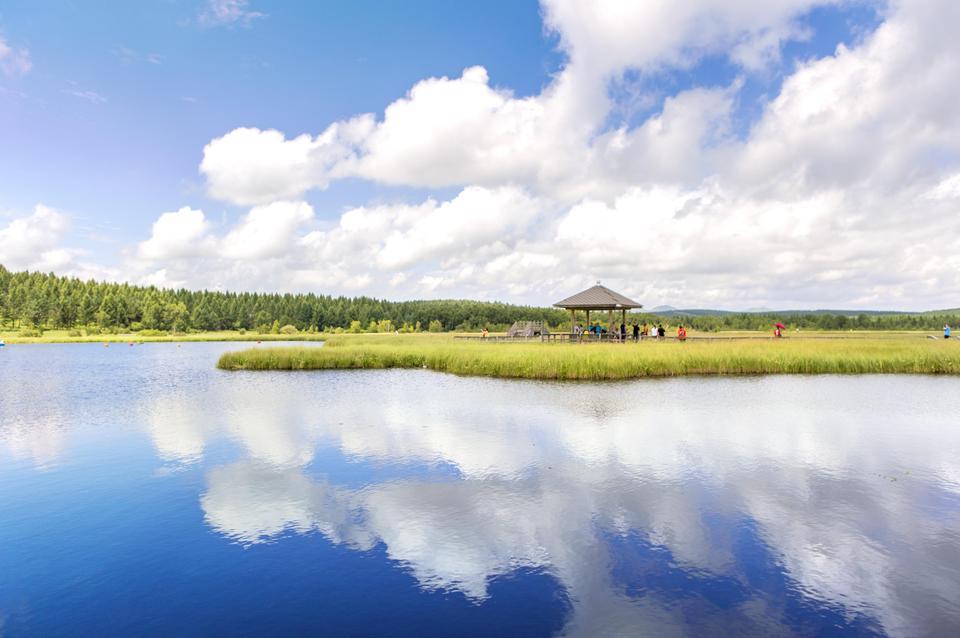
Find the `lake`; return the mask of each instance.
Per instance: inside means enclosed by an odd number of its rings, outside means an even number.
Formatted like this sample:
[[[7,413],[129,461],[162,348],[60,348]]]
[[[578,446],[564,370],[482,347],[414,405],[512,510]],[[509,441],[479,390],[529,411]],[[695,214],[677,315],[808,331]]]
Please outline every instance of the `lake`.
[[[573,384],[467,378],[417,370],[231,374],[214,368],[219,354],[245,344],[189,344],[9,346],[0,350],[0,635],[474,635],[651,635],[950,636],[960,631],[960,378],[912,376],[704,378]]]

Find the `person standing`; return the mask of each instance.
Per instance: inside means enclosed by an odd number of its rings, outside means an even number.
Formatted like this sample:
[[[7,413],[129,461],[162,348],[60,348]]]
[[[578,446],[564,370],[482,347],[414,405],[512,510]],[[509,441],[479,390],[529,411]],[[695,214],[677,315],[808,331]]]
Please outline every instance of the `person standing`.
[[[633,342],[638,342],[640,338],[640,328],[637,322],[634,322],[632,329]]]
[[[682,325],[679,325],[677,332],[677,339],[682,342],[686,340],[687,336],[687,333],[685,329]]]
[[[947,324],[945,324],[943,329],[944,331],[944,339],[949,339],[951,336],[951,327]]]

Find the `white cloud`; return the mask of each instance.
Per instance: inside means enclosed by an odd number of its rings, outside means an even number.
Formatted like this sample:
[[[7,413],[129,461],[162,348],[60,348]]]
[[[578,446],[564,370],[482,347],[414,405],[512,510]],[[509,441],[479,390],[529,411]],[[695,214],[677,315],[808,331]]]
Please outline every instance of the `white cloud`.
[[[232,259],[261,259],[281,256],[288,250],[295,239],[295,233],[305,224],[313,219],[313,208],[304,202],[281,202],[253,208],[222,240],[220,251],[223,256]]]
[[[92,104],[102,104],[106,102],[107,98],[96,92],[91,90],[69,89],[64,89],[63,93],[86,101]]]
[[[594,74],[607,75],[629,68],[655,70],[671,66],[687,66],[706,54],[722,52],[758,40],[769,40],[772,34],[779,34],[777,39],[784,39],[793,33],[787,28],[796,17],[818,5],[834,4],[834,0],[701,0],[686,2],[634,2],[630,0],[601,0],[591,3],[584,3],[577,0],[542,0],[547,25],[558,32],[575,65],[581,65]]]
[[[1,35],[0,38],[0,70],[8,77],[17,77],[25,75],[31,71],[32,67],[32,62],[29,50],[25,48],[15,48],[9,44]]]
[[[662,111],[638,130],[623,129],[599,136],[612,107],[606,84],[628,68],[649,72],[687,65],[705,55],[731,48],[731,59],[752,70],[778,57],[782,41],[807,35],[793,23],[798,15],[823,2],[815,0],[780,0],[768,3],[715,1],[666,6],[610,0],[589,5],[565,0],[543,0],[547,26],[559,33],[570,62],[539,95],[516,99],[509,90],[493,87],[484,67],[469,67],[457,78],[429,78],[415,84],[406,96],[387,106],[380,122],[367,115],[333,125],[317,138],[305,135],[287,139],[281,132],[239,128],[208,144],[201,167],[213,196],[244,205],[299,196],[312,188],[324,188],[332,178],[355,176],[388,184],[434,187],[519,185],[567,203],[638,178],[700,179],[711,168],[700,152],[721,139],[739,84],[726,91],[692,90],[667,100]]]
[[[39,203],[30,215],[14,219],[5,226],[0,227],[0,263],[11,270],[23,269],[49,271],[62,270],[71,265],[73,253],[59,246],[69,228],[69,220],[65,215]]]
[[[200,167],[210,196],[250,208],[238,223],[215,232],[204,225],[187,243],[152,237],[138,247],[128,271],[140,280],[199,286],[370,293],[395,297],[464,296],[545,303],[599,278],[650,305],[939,307],[952,305],[960,293],[957,179],[960,163],[960,87],[946,78],[960,76],[960,47],[948,25],[960,21],[960,5],[942,0],[887,3],[879,28],[831,54],[786,68],[779,56],[784,42],[812,36],[800,17],[812,7],[835,3],[812,0],[718,0],[665,4],[604,0],[589,4],[567,0],[543,0],[546,27],[558,33],[568,61],[540,93],[521,98],[492,81],[484,67],[469,67],[458,76],[423,79],[378,115],[364,114],[330,124],[318,135],[239,127],[207,143]],[[389,189],[376,204],[357,202],[338,216],[314,215],[304,194],[346,178],[404,187],[456,189],[456,196],[425,195],[414,201]],[[683,71],[706,55],[723,55],[743,72],[726,86],[687,86],[664,96],[644,94],[644,79]],[[754,72],[783,76],[782,88],[761,102],[756,120],[745,130],[737,120]],[[623,116],[612,87],[628,87],[651,113],[641,122]]]
[[[202,26],[232,26],[236,25],[249,26],[254,20],[267,16],[263,13],[249,8],[249,0],[207,0],[205,7],[199,14],[198,21]]]
[[[182,207],[178,211],[163,213],[153,225],[151,237],[138,246],[138,254],[142,259],[155,260],[178,258],[202,253],[204,249],[209,247],[209,241],[205,241],[209,226],[202,210],[196,210],[189,207]]]
[[[509,92],[493,89],[485,68],[473,67],[464,70],[460,78],[435,78],[418,82],[405,97],[387,106],[383,120],[370,133],[363,143],[363,156],[354,169],[358,175],[388,183],[437,186],[471,183],[482,184],[513,182],[528,183],[536,179],[546,140],[543,136],[545,107],[539,98],[514,99]]]
[[[331,125],[325,132],[315,138],[305,134],[287,141],[280,131],[240,128],[210,142],[205,148],[200,170],[206,177],[211,196],[238,204],[256,204],[297,197],[311,189],[325,187],[329,180],[329,173],[334,166],[350,156],[352,142],[362,136],[371,124],[369,118],[361,116],[350,121]]]

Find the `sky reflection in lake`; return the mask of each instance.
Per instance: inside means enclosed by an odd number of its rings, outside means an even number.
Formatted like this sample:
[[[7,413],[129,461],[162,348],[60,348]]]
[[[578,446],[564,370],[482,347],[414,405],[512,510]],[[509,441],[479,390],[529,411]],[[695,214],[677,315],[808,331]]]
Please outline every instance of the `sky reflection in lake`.
[[[323,630],[420,635],[512,633],[590,635],[951,635],[960,625],[960,379],[926,377],[785,377],[564,384],[462,378],[423,371],[299,373],[223,373],[211,367],[225,344],[154,345],[123,349],[65,346],[9,347],[0,360],[0,625],[13,635],[101,627],[155,634]]]

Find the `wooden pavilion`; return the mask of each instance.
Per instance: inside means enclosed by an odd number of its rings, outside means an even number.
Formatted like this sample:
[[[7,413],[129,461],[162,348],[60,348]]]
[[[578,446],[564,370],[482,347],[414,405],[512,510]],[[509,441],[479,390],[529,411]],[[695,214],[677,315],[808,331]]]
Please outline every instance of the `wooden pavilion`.
[[[586,324],[590,326],[590,311],[608,311],[608,329],[612,330],[614,326],[614,311],[620,310],[621,314],[621,323],[625,323],[625,316],[628,309],[642,308],[642,305],[602,285],[598,281],[596,285],[554,304],[553,306],[570,310],[571,316],[571,334],[576,326],[576,314],[578,310],[586,310]]]

